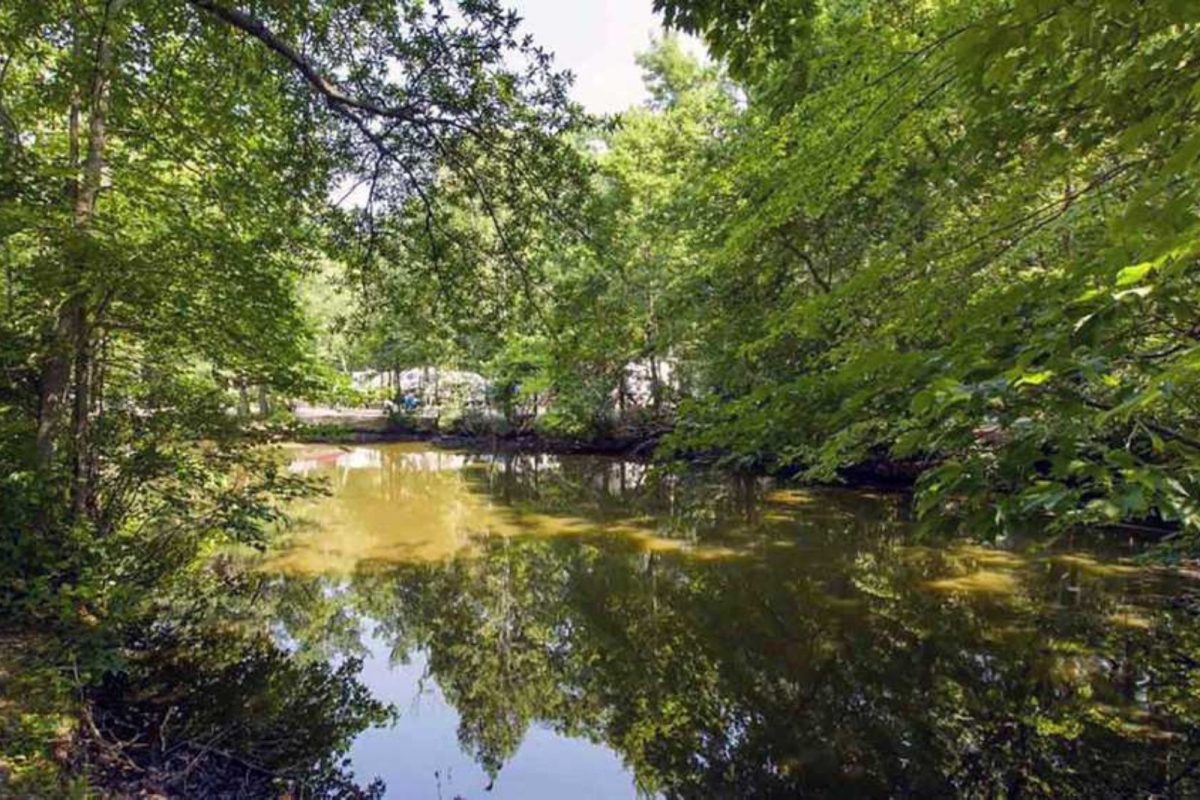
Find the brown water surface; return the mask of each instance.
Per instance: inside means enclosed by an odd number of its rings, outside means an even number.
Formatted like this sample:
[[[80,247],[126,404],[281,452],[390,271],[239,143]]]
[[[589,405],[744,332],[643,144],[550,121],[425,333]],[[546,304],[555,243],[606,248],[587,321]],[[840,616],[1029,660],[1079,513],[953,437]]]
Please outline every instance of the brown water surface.
[[[1200,631],[1194,582],[1138,562],[1136,546],[1097,535],[1073,542],[1028,540],[999,546],[922,539],[907,518],[905,497],[865,492],[784,488],[763,479],[696,473],[669,476],[640,463],[589,457],[460,453],[413,445],[300,449],[290,468],[329,479],[331,495],[304,506],[289,545],[269,555],[263,567],[310,600],[306,610],[280,619],[281,630],[298,647],[364,655],[367,686],[400,711],[396,725],[360,735],[350,756],[360,777],[382,776],[395,797],[951,797],[1073,797],[1196,796],[1200,749]]]

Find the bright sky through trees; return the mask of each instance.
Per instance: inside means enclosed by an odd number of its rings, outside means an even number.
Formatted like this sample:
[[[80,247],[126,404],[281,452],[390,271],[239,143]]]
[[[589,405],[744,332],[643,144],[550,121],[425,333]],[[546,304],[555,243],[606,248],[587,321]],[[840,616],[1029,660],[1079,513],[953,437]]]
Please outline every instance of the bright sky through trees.
[[[635,63],[635,53],[647,50],[651,37],[661,36],[663,31],[661,19],[653,13],[650,0],[513,0],[511,5],[524,19],[523,28],[535,37],[538,43],[554,53],[556,64],[573,72],[576,78],[571,95],[593,113],[617,113],[641,102],[647,97],[640,68]],[[694,55],[703,56],[703,46],[692,37],[683,35],[685,50]]]

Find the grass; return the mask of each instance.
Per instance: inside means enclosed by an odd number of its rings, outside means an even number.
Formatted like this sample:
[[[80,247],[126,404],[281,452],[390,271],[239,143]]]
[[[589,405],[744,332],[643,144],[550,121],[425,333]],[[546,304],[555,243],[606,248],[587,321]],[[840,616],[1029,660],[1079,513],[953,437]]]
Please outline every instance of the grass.
[[[51,648],[49,642],[37,635],[0,632],[0,798],[82,798],[90,796],[85,779],[74,773],[75,738],[79,716],[78,696],[67,674],[53,666],[53,659],[46,657]]]

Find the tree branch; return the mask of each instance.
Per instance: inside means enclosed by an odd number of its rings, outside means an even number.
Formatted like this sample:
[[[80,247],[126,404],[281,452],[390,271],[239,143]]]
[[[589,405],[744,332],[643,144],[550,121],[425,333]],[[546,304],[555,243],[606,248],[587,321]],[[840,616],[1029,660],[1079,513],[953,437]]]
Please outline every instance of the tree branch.
[[[824,293],[829,293],[831,290],[831,283],[820,275],[812,259],[807,253],[800,249],[793,243],[781,232],[778,239],[785,248],[803,262],[813,280],[814,280]]]
[[[229,8],[213,0],[185,0],[191,5],[254,37],[292,64],[307,82],[323,96],[330,105],[354,108],[374,116],[413,121],[437,121],[422,118],[416,107],[410,104],[395,106],[385,106],[371,100],[349,95],[330,80],[323,76],[315,64],[292,46],[277,35],[264,23],[247,13],[234,8]]]

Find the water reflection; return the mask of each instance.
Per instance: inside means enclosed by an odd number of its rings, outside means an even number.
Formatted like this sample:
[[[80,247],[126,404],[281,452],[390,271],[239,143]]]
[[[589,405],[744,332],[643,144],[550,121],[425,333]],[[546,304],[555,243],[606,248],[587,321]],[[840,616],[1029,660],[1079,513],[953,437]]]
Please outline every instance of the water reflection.
[[[899,499],[850,492],[783,490],[759,479],[671,478],[629,462],[571,457],[462,455],[403,446],[303,452],[295,467],[331,476],[335,494],[305,511],[310,524],[266,564],[292,596],[319,598],[320,613],[292,606],[280,622],[301,647],[321,648],[324,636],[361,635],[376,673],[369,683],[377,692],[424,695],[454,722],[456,743],[479,771],[447,791],[476,798],[494,777],[493,791],[520,797],[559,797],[607,777],[666,797],[1052,797],[1194,796],[1200,792],[1196,685],[1200,644],[1192,584],[1167,573],[1119,561],[1120,546],[987,548],[914,542]],[[403,743],[422,730],[441,748],[449,736],[445,725],[423,727],[402,709],[398,728],[370,733],[352,753],[362,775],[399,771],[412,785],[391,785],[394,796],[438,796],[446,761]],[[568,740],[578,744],[531,776],[516,766]]]

